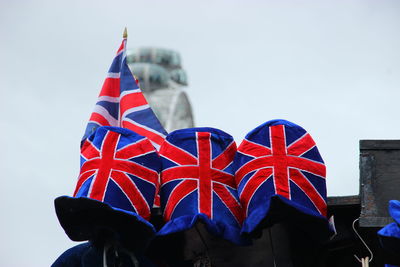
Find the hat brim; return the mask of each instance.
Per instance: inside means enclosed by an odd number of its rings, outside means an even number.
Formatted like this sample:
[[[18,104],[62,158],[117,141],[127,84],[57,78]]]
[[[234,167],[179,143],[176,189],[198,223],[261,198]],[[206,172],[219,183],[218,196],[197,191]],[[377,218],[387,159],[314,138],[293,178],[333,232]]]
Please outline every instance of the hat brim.
[[[155,230],[153,225],[135,213],[112,207],[105,203],[92,199],[83,197],[77,198],[62,196],[55,199],[55,206],[56,212],[59,222],[70,239],[74,241],[81,241],[90,240],[96,242],[100,242],[105,241],[110,238],[118,242],[127,247],[134,249],[145,249],[155,235]]]
[[[242,228],[242,234],[249,235],[255,237],[260,236],[263,229],[278,223],[283,223],[290,226],[293,229],[307,233],[309,237],[318,242],[322,242],[326,241],[334,234],[334,230],[330,227],[329,222],[326,217],[312,212],[295,202],[278,195],[273,195],[268,199],[264,205],[259,205],[257,209],[253,210],[250,215],[245,221]]]
[[[394,222],[389,224],[380,230],[378,231],[378,235],[380,243],[383,249],[385,261],[392,264],[400,264],[400,227],[398,224]]]
[[[202,222],[209,233],[213,234],[214,236],[222,238],[231,242],[237,245],[250,245],[251,241],[247,238],[242,236],[240,233],[240,229],[238,226],[237,228],[230,225],[216,222],[210,219],[204,213],[199,213],[195,215],[191,215],[181,216],[170,221],[165,224],[162,228],[157,234],[157,236],[164,236],[189,230],[195,227],[196,223]]]
[[[399,225],[400,225],[400,201],[398,200],[390,200],[389,203],[389,212],[394,221]]]

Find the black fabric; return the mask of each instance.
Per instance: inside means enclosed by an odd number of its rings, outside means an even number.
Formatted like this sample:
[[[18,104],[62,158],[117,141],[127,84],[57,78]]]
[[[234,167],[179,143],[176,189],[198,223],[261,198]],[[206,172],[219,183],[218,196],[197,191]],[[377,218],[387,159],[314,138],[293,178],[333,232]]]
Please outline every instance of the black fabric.
[[[126,248],[136,251],[144,251],[155,235],[154,228],[149,226],[151,224],[146,222],[141,218],[112,208],[107,204],[87,198],[80,198],[60,197],[55,200],[55,207],[57,216],[61,225],[70,239],[74,241],[85,241],[90,240],[96,243],[105,243],[103,242],[117,243]]]
[[[84,243],[79,245],[78,245],[67,250],[57,258],[57,260],[50,266],[55,267],[74,267],[95,266],[103,266],[102,257],[102,251],[94,246],[90,243]]]
[[[71,248],[67,250],[61,255],[57,259],[51,266],[54,267],[99,267],[103,266],[103,260],[104,246],[97,246],[92,243],[88,242],[76,246]],[[107,250],[106,257],[106,262],[107,266],[112,267],[117,266],[130,267],[134,267],[135,265],[134,261],[131,254],[125,250],[118,250],[116,254],[115,249],[111,248]],[[148,259],[141,254],[135,254],[135,258],[140,267],[156,267]]]
[[[278,196],[272,196],[270,202],[270,208],[267,217],[263,220],[260,223],[250,235],[257,238],[260,237],[264,228],[268,228],[278,223],[282,223],[293,229],[294,238],[303,239],[303,237],[299,237],[297,237],[296,232],[298,232],[300,236],[304,233],[307,234],[309,240],[318,243],[324,243],[334,234],[333,230],[330,228],[329,223],[325,218],[312,216],[304,213],[295,208],[293,203],[288,204],[289,201],[282,197]]]

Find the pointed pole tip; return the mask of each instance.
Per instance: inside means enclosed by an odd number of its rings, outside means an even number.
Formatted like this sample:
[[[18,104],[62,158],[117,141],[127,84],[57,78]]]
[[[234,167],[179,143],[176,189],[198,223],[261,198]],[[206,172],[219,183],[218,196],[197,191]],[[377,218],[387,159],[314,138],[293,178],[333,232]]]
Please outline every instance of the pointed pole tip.
[[[125,27],[123,34],[123,38],[127,38],[128,34],[127,33],[127,27]]]

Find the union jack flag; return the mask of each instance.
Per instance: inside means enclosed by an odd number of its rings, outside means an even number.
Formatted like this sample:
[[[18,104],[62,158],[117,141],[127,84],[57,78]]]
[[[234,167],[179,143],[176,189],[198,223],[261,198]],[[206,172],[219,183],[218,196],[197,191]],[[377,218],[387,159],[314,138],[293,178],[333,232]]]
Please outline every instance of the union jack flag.
[[[275,120],[264,124],[249,133],[238,148],[238,154],[235,160],[236,167],[238,166],[235,174],[240,200],[247,216],[251,216],[252,211],[260,204],[260,199],[265,199],[266,196],[270,197],[274,195],[279,195],[294,202],[314,214],[325,216],[327,215],[326,195],[326,185],[325,181],[326,173],[326,168],[313,139],[303,128],[290,122],[282,120]]]
[[[166,221],[178,219],[184,216],[194,216],[198,214],[203,214],[209,219],[225,225],[233,225],[239,229],[244,218],[237,194],[232,165],[236,149],[236,144],[231,136],[219,130],[210,128],[193,128],[175,131],[169,135],[161,147],[160,154],[162,160],[161,183],[161,202],[164,212],[164,218]]]
[[[157,151],[164,140],[167,133],[152,110],[144,96],[129,68],[126,61],[126,47],[127,39],[124,38],[115,58],[112,63],[107,76],[105,80],[99,96],[94,110],[89,120],[82,142],[100,126],[116,126],[129,129],[149,139],[155,147]]]
[[[81,148],[81,169],[76,188],[74,193],[74,197],[85,197],[97,200],[108,204],[115,208],[121,209],[139,214],[145,219],[149,221],[158,181],[158,173],[160,166],[159,158],[156,151],[148,139],[126,129],[114,127],[99,127],[95,134],[86,139]]]

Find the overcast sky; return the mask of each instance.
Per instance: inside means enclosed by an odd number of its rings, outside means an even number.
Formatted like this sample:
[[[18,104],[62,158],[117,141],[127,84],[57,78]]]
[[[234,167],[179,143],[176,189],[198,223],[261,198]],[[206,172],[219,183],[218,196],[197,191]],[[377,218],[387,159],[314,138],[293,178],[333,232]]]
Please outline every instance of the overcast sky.
[[[230,133],[239,145],[246,133],[267,120],[279,118],[290,120],[304,127],[314,138],[326,163],[328,171],[328,195],[358,194],[359,139],[400,139],[399,109],[400,87],[400,2],[384,0],[308,1],[161,1],[56,1],[52,0],[22,1],[0,0],[0,90],[2,119],[1,124],[1,177],[0,200],[2,212],[0,223],[0,266],[48,266],[65,250],[74,245],[64,233],[55,216],[53,201],[58,195],[72,195],[79,168],[79,142],[109,66],[120,43],[123,27],[129,27],[128,47],[153,46],[168,48],[180,51],[190,84],[187,91],[193,107],[196,125],[216,127]]]

